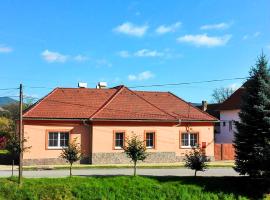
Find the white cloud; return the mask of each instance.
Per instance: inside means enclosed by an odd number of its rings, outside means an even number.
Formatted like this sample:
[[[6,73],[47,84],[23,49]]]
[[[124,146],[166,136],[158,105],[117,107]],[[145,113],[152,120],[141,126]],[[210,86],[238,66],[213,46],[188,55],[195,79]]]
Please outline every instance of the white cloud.
[[[161,52],[155,51],[157,50],[142,49],[134,53],[134,56],[139,57],[159,57],[163,56],[163,53]]]
[[[85,56],[78,54],[80,55],[75,56],[74,59],[76,61],[81,62],[85,61],[89,59],[87,56]]]
[[[165,34],[170,32],[174,32],[181,26],[181,22],[177,22],[171,25],[167,25],[169,26],[163,25],[159,26],[156,30],[156,33],[161,34]]]
[[[257,31],[257,33],[256,31],[253,35],[253,37],[257,37],[261,35],[261,33]]]
[[[148,29],[148,26],[146,25],[138,26],[133,24],[129,22],[125,22],[127,23],[124,23],[120,25],[113,29],[116,32],[128,35],[137,37],[141,37],[144,36]]]
[[[262,33],[258,31],[252,34],[248,34],[244,35],[242,39],[245,40],[253,38],[256,38],[260,36],[261,34]]]
[[[96,62],[96,66],[99,67],[103,66],[110,67],[113,65],[107,60],[105,59],[98,59],[94,62]]]
[[[0,43],[0,53],[9,53],[13,51],[14,50],[10,47],[2,44],[2,46]]]
[[[45,61],[50,62],[48,63],[58,62],[63,63],[67,61],[68,57],[68,55],[64,55],[58,52],[54,52],[47,50],[46,50],[42,52],[41,55]]]
[[[184,43],[189,43],[196,46],[205,46],[210,47],[221,46],[226,45],[229,40],[231,39],[231,35],[217,36],[209,36],[206,34],[200,34],[196,35],[185,35],[176,39],[178,40],[176,41]]]
[[[239,83],[234,83],[228,86],[228,87],[232,89],[234,91],[241,87],[241,84]]]
[[[57,52],[50,51],[47,49],[41,53],[42,58],[46,61],[50,63],[64,63],[68,61],[84,62],[85,61],[89,59],[88,57],[83,55],[79,54],[75,56],[69,55],[65,55],[61,53]]]
[[[222,23],[214,24],[210,24],[204,25],[199,28],[202,30],[214,30],[212,29],[218,30],[222,30],[226,29],[230,27],[230,24],[223,22]]]
[[[163,58],[167,59],[176,58],[182,57],[182,55],[169,48],[167,48],[160,51],[156,50],[144,49],[138,50],[134,52],[130,52],[126,50],[124,50],[117,52],[117,56],[118,55],[123,58],[136,57],[147,58],[154,58],[156,57]]]
[[[242,39],[245,40],[249,38],[249,35],[244,35]]]
[[[140,73],[136,75],[133,74],[129,75],[128,74],[128,79],[131,81],[140,81],[147,80],[154,77],[154,74],[152,72],[148,71],[145,71]]]
[[[121,57],[126,58],[131,56],[129,52],[125,50],[121,50],[123,51],[119,51],[117,54]]]

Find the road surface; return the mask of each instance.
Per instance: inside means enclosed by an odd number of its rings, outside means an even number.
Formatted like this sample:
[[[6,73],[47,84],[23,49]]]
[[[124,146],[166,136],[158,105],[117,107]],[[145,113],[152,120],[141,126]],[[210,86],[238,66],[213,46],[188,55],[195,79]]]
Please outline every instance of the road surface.
[[[106,169],[73,169],[73,175],[80,176],[102,176],[123,175],[133,175],[133,168],[108,168]],[[177,168],[173,169],[171,168],[163,169],[165,168],[159,169],[152,169],[146,168],[148,169],[137,169],[137,174],[147,176],[194,176],[194,171],[188,169],[182,168]],[[65,177],[69,175],[69,169],[60,169],[58,170],[53,170],[23,171],[23,176],[29,178],[41,178],[46,177],[50,178]],[[232,168],[210,168],[203,172],[198,172],[196,176],[213,176],[217,177],[226,176],[239,176],[239,174],[235,172]],[[11,176],[11,170],[0,170],[0,177],[7,177]],[[14,176],[18,174],[17,169],[14,173]]]

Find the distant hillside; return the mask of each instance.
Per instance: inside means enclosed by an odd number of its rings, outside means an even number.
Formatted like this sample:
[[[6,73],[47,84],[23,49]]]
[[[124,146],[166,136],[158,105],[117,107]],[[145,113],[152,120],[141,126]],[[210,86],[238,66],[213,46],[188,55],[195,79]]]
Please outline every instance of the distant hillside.
[[[0,106],[4,106],[12,103],[16,103],[19,102],[9,97],[0,97]]]

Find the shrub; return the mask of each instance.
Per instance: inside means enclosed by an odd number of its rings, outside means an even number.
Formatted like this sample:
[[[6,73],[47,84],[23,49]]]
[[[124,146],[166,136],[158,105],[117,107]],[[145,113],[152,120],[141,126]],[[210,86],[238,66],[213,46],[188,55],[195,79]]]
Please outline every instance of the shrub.
[[[210,161],[209,160],[201,150],[200,148],[199,150],[194,148],[193,149],[193,150],[189,152],[189,153],[185,155],[185,160],[184,158],[185,163],[185,167],[189,168],[193,170],[195,170],[195,172],[194,176],[198,175],[197,174],[197,171],[205,171],[206,168],[207,170],[207,166],[206,162]]]

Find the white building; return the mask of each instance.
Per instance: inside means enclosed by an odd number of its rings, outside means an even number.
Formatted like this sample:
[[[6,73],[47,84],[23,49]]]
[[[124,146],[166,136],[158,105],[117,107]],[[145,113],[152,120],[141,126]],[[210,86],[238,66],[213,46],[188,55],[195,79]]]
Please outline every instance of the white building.
[[[234,137],[234,133],[236,130],[236,128],[234,124],[234,121],[239,121],[239,115],[241,103],[242,96],[245,90],[242,86],[232,94],[227,100],[222,103],[219,109],[220,111],[220,133],[216,134],[215,137],[215,142],[218,143],[233,143]]]

